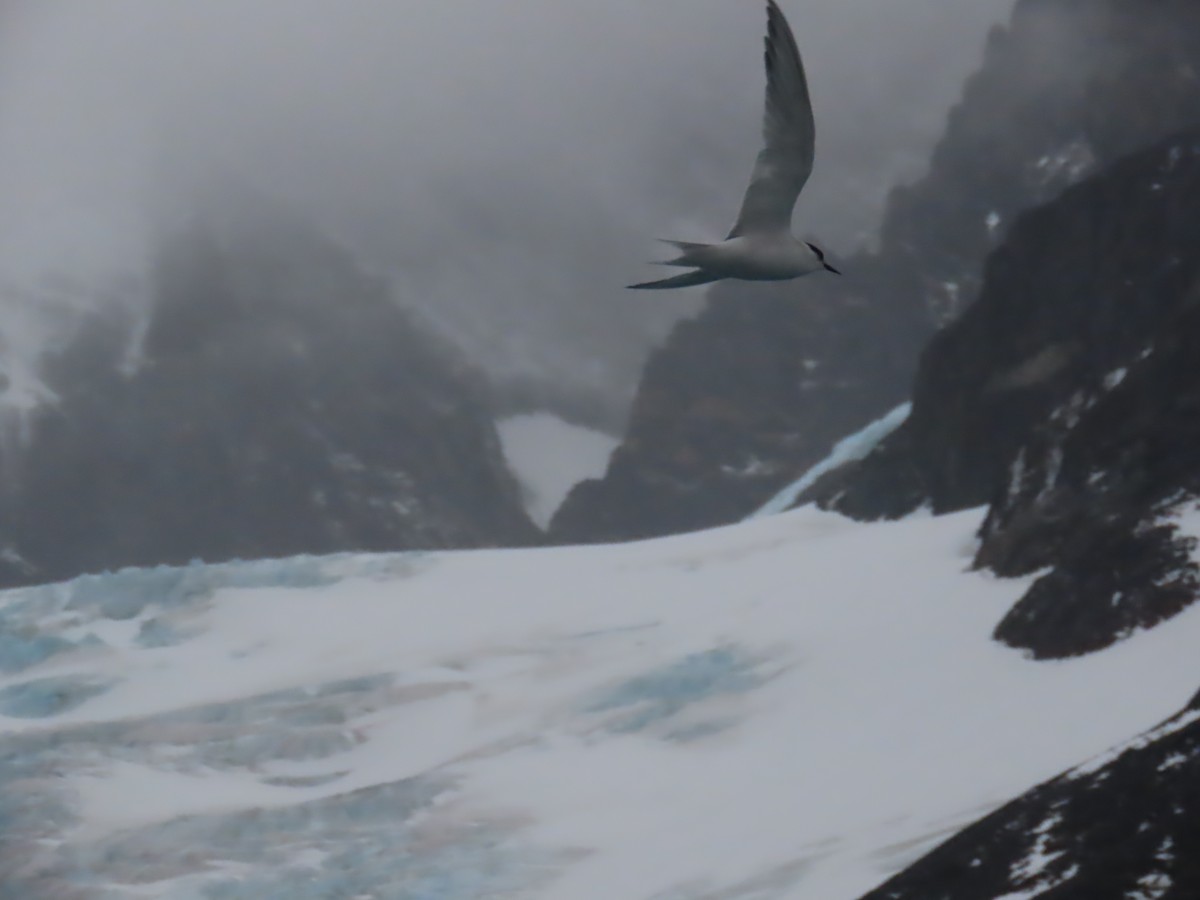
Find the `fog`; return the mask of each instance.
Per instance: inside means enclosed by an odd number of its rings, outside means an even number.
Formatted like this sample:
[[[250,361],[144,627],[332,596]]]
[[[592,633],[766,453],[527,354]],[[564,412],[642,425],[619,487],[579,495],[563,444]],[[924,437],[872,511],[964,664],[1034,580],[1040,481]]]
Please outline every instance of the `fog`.
[[[31,363],[66,311],[102,296],[129,301],[164,207],[187,207],[198,171],[225,171],[279,199],[357,251],[366,265],[391,277],[398,300],[441,328],[495,377],[599,392],[619,406],[631,394],[643,356],[678,317],[696,310],[701,292],[649,296],[624,292],[623,285],[654,273],[644,262],[662,255],[653,238],[718,239],[729,229],[758,146],[763,86],[761,39],[766,17],[760,0],[611,0],[589,4],[535,0],[352,0],[13,0],[0,6],[0,329],[8,374]],[[965,78],[980,62],[986,30],[1007,16],[1013,0],[783,0],[807,65],[818,123],[817,167],[797,210],[796,228],[842,254],[871,241],[888,188],[919,175]]]

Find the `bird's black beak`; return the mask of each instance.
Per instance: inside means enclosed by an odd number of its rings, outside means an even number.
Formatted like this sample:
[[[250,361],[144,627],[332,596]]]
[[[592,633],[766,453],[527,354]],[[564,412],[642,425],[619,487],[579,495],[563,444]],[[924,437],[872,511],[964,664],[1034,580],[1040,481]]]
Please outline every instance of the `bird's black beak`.
[[[842,275],[840,271],[827,263],[825,263],[824,266],[826,270],[831,272],[835,274]]]

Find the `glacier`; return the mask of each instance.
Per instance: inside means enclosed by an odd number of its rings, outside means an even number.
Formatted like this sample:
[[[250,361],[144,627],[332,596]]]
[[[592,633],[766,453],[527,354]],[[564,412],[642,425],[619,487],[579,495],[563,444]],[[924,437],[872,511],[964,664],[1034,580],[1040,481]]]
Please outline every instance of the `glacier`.
[[[990,640],[991,630],[1030,582],[999,579],[969,567],[982,510],[869,525],[804,508],[695,534],[605,546],[336,556],[128,570],[0,593],[0,898],[384,898],[454,900],[495,896],[581,900],[849,900],[878,884],[958,829],[1039,781],[1124,743],[1179,710],[1200,678],[1200,607],[1088,657],[1041,663]]]

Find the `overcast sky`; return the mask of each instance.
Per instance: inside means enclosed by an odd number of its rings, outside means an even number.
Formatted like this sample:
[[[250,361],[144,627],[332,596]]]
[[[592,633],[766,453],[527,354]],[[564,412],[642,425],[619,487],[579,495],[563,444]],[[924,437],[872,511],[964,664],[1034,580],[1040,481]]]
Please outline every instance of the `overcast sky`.
[[[642,261],[661,255],[652,238],[720,239],[730,225],[758,146],[763,86],[761,42],[766,17],[761,0],[605,0],[593,3],[542,0],[8,0],[0,5],[0,274],[23,283],[48,266],[80,274],[137,262],[147,245],[140,214],[176,172],[196,164],[223,166],[281,197],[356,248],[373,267],[393,274],[400,301],[425,311],[489,369],[629,388],[647,348],[677,316],[696,309],[698,292],[649,296],[625,293],[622,285],[654,273]],[[965,77],[978,66],[987,29],[1007,17],[1012,0],[782,0],[809,70],[818,126],[818,165],[796,213],[796,230],[844,254],[871,237],[888,186],[917,176]]]

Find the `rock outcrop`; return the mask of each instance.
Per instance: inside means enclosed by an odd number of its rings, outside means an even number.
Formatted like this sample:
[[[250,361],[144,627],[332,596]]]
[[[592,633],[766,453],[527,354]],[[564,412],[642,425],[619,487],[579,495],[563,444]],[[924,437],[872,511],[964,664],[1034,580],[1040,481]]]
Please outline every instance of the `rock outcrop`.
[[[1200,130],[1192,130],[1126,159],[1020,219],[989,263],[980,300],[934,338],[922,356],[909,420],[865,460],[826,477],[804,497],[861,518],[899,516],[926,503],[937,513],[991,503],[976,562],[1008,576],[1049,568],[997,629],[998,638],[1042,656],[1062,656],[1098,649],[1136,628],[1148,627],[1196,599],[1198,572],[1189,555],[1194,540],[1179,523],[1200,496],[1200,462],[1193,451],[1200,434],[1200,259],[1193,251],[1200,241]]]
[[[819,460],[837,439],[904,398],[915,347],[928,330],[927,318],[911,304],[879,305],[872,300],[880,291],[865,266],[837,284],[836,276],[814,277],[805,285],[808,294],[800,300],[794,286],[767,286],[750,293],[738,288],[718,288],[700,318],[681,323],[647,365],[623,443],[616,449],[603,479],[583,482],[572,491],[551,524],[551,536],[560,541],[618,540],[684,531],[733,521],[749,513],[794,476],[795,466]]]
[[[1194,701],[1187,710],[1125,746],[1035,788],[955,836],[861,900],[985,900],[1002,897],[1045,897],[1057,900],[1149,900],[1190,900],[1200,895],[1200,833],[1194,825],[1200,802],[1200,706]]]
[[[229,191],[163,240],[151,288],[153,307],[132,364],[123,344],[129,325],[99,316],[70,347],[46,361],[44,376],[58,398],[32,414],[24,441],[5,444],[0,502],[0,586],[45,581],[124,566],[355,550],[458,547],[531,543],[538,535],[521,508],[518,490],[505,466],[484,385],[458,355],[415,325],[394,303],[384,283],[362,272],[347,252],[265,202]]]

